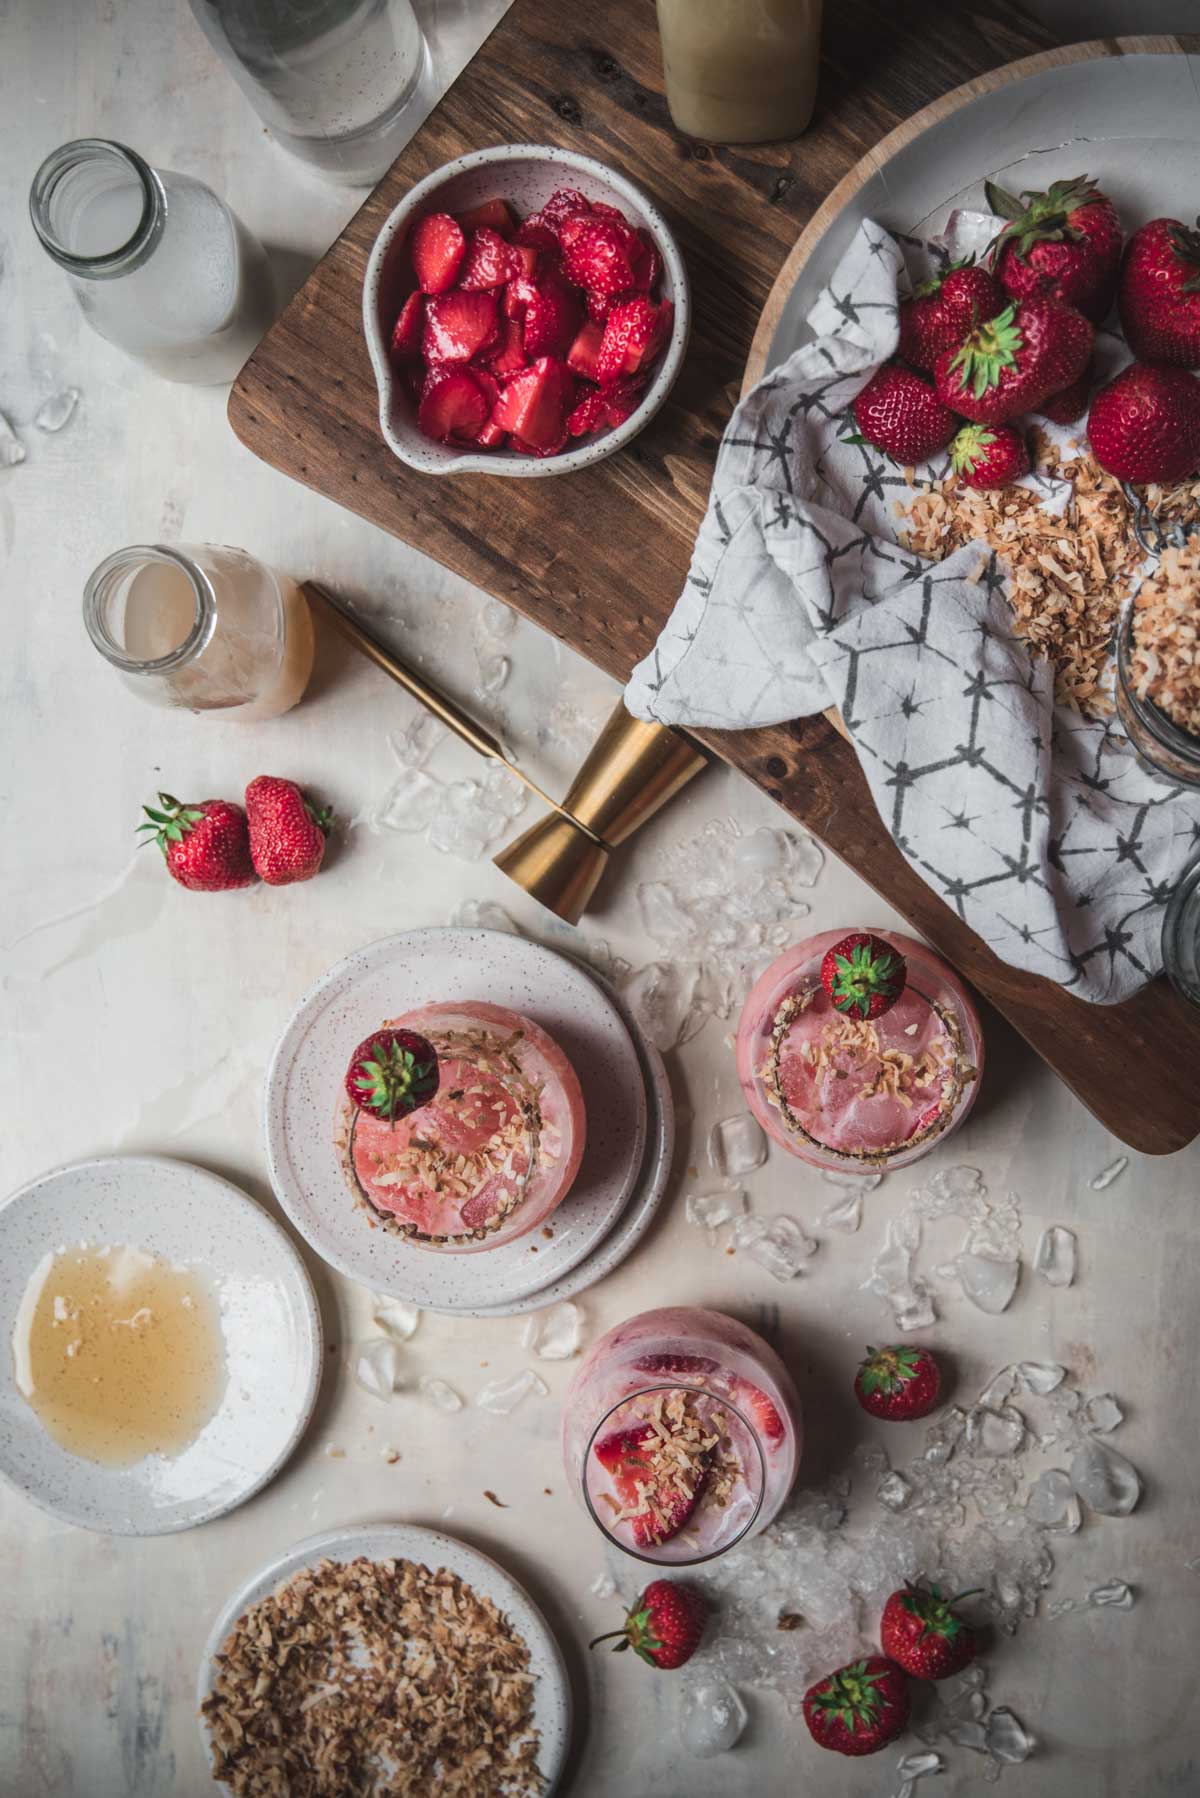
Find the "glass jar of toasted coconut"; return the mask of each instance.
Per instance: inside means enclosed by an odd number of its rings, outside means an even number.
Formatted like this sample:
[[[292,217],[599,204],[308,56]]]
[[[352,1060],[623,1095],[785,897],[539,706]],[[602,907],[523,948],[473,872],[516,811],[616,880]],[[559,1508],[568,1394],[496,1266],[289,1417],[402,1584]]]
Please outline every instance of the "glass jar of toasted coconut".
[[[1164,969],[1173,987],[1191,1004],[1200,1006],[1200,857],[1196,857],[1185,870],[1166,909],[1162,934],[1162,949]]]
[[[1148,770],[1174,784],[1200,788],[1200,537],[1192,537],[1183,548],[1166,547],[1157,568],[1123,607],[1117,631],[1117,711],[1134,750]]]

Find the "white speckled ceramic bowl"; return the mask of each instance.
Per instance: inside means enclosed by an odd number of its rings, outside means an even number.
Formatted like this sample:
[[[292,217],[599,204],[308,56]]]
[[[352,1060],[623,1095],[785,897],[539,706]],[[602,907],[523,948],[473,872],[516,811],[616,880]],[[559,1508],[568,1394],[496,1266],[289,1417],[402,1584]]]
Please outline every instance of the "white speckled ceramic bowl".
[[[371,1560],[406,1559],[436,1570],[444,1567],[494,1603],[527,1645],[534,1679],[533,1722],[539,1738],[537,1765],[545,1784],[542,1798],[552,1798],[563,1773],[570,1745],[572,1721],[571,1687],[562,1651],[540,1611],[517,1581],[491,1558],[456,1538],[417,1525],[377,1524],[337,1529],[311,1538],[278,1555],[247,1580],[223,1608],[210,1633],[199,1672],[197,1706],[212,1692],[214,1659],[237,1620],[252,1605],[267,1597],[296,1573],[327,1559],[344,1564],[362,1556]],[[198,1720],[206,1758],[211,1766],[209,1735],[203,1716]],[[215,1789],[226,1792],[231,1788],[220,1782]]]
[[[253,1200],[218,1176],[182,1162],[145,1155],[95,1159],[55,1169],[18,1191],[0,1207],[0,1336],[7,1351],[26,1284],[47,1251],[68,1243],[127,1244],[200,1271],[215,1291],[228,1375],[220,1407],[194,1441],[177,1456],[150,1455],[128,1468],[105,1467],[69,1453],[50,1436],[16,1387],[10,1354],[0,1388],[0,1474],[23,1495],[68,1522],[109,1534],[152,1535],[194,1527],[235,1507],[264,1485],[292,1454],[312,1413],[322,1372],[322,1330],[315,1296],[300,1256],[279,1225]]]
[[[561,475],[600,461],[633,439],[661,406],[682,365],[690,329],[690,296],[685,266],[676,241],[659,211],[633,183],[594,159],[553,146],[499,145],[458,157],[416,184],[387,218],[373,246],[364,281],[363,315],[365,336],[379,392],[380,429],[389,448],[402,462],[421,472],[438,475],[475,472],[527,478]],[[435,442],[418,429],[413,399],[392,371],[388,350],[392,327],[405,298],[415,284],[406,248],[409,231],[417,216],[430,211],[462,211],[493,197],[510,200],[522,217],[540,208],[557,188],[574,186],[590,200],[616,205],[651,235],[665,264],[660,296],[674,302],[674,328],[639,407],[623,425],[580,439],[580,447],[543,459],[508,450],[480,451]]]
[[[430,1309],[467,1312],[518,1302],[556,1282],[584,1261],[620,1220],[645,1178],[648,1101],[646,1073],[619,1008],[577,964],[517,935],[464,928],[427,928],[379,940],[339,962],[303,997],[279,1040],[268,1071],[265,1095],[265,1134],[272,1184],[295,1227],[326,1261],[360,1284]],[[352,1049],[383,1022],[422,1005],[472,998],[504,1006],[540,1024],[568,1055],[583,1088],[588,1126],[584,1156],[573,1186],[549,1218],[549,1238],[539,1229],[474,1254],[443,1254],[383,1227],[349,1189],[334,1137],[345,1068]]]

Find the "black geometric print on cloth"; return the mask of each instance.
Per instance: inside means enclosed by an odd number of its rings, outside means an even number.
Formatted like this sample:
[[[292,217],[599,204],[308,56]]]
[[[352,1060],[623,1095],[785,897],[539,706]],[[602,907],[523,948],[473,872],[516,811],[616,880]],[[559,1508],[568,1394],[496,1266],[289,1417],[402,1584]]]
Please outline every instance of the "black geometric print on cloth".
[[[1200,800],[1145,773],[1113,721],[1087,722],[1055,704],[1049,667],[1033,660],[1011,627],[1004,566],[981,545],[967,546],[939,564],[904,549],[894,537],[913,477],[867,444],[850,444],[853,399],[873,370],[895,350],[901,245],[870,220],[862,226],[809,318],[815,336],[741,402],[724,437],[687,585],[652,652],[634,672],[626,702],[641,716],[729,729],[779,722],[835,704],[840,708],[881,816],[905,857],[1004,960],[1052,977],[1089,999],[1114,1002],[1159,970],[1161,911],[1182,869],[1200,845]],[[905,241],[911,279],[950,251]],[[1065,484],[1040,478],[1029,482],[1050,510],[1063,505]],[[945,456],[921,469],[921,477],[941,478]]]

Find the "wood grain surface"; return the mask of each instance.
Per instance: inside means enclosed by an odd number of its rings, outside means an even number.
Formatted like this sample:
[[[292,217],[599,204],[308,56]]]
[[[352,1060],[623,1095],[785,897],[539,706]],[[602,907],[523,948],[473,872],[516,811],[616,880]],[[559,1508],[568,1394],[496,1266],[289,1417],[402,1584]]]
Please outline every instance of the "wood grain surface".
[[[673,130],[664,100],[654,8],[648,0],[615,0],[591,9],[564,8],[559,0],[518,0],[253,354],[230,395],[229,416],[238,437],[267,462],[379,524],[532,618],[621,680],[652,644],[682,586],[722,430],[740,391],[748,353],[775,279],[805,226],[891,131],[940,97],[1023,56],[1121,54],[1117,41],[1056,53],[1045,31],[1004,0],[955,3],[842,0],[827,8],[817,117],[795,144],[724,148],[686,141]],[[389,455],[378,432],[375,390],[361,330],[361,286],[372,241],[388,213],[414,182],[466,149],[514,141],[557,143],[608,160],[653,194],[681,241],[693,284],[694,328],[687,362],[664,409],[626,451],[559,481],[500,481],[484,475],[440,479],[411,472]],[[822,716],[764,730],[699,734],[852,866],[963,972],[1118,1137],[1149,1154],[1178,1150],[1200,1131],[1200,1091],[1191,1075],[1200,1051],[1200,1018],[1159,980],[1117,1007],[1088,1006],[1052,983],[1004,965],[905,863],[877,814],[849,743]]]

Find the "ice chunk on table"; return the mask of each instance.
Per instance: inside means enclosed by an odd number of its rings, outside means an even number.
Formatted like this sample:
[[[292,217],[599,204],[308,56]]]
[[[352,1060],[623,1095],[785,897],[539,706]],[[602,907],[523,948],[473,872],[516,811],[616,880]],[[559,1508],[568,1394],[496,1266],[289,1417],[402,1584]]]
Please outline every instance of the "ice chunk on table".
[[[1059,1364],[1024,1361],[1017,1364],[1016,1372],[1021,1383],[1026,1390],[1038,1396],[1046,1396],[1060,1386],[1066,1374],[1066,1369]]]
[[[1088,1595],[1088,1603],[1091,1607],[1130,1609],[1134,1602],[1134,1592],[1125,1581],[1113,1580],[1091,1590]]]
[[[1034,1268],[1051,1286],[1064,1287],[1073,1284],[1076,1268],[1076,1239],[1073,1231],[1061,1226],[1051,1226],[1044,1230],[1039,1240],[1034,1257]]]
[[[38,409],[33,420],[35,427],[47,433],[55,434],[67,425],[74,413],[80,396],[79,388],[67,387],[49,396]]]
[[[708,1151],[711,1164],[723,1178],[738,1178],[761,1166],[767,1158],[768,1146],[766,1135],[758,1121],[747,1110],[713,1124],[709,1139]]]
[[[986,1743],[988,1751],[995,1759],[1008,1763],[1018,1764],[1027,1758],[1035,1746],[1035,1741],[1009,1707],[998,1707],[989,1714],[986,1724]]]
[[[990,1315],[999,1315],[1007,1308],[1015,1293],[1019,1279],[1020,1264],[1018,1259],[998,1259],[988,1256],[963,1251],[955,1258],[962,1289],[969,1300],[979,1309]]]
[[[861,1192],[852,1192],[843,1200],[829,1207],[819,1218],[819,1224],[826,1229],[841,1233],[853,1233],[858,1231],[861,1225],[863,1208],[863,1197]]]
[[[373,1320],[386,1335],[399,1342],[407,1341],[416,1332],[422,1312],[416,1305],[384,1295],[377,1295],[374,1301]]]
[[[688,1752],[699,1759],[712,1758],[731,1750],[741,1737],[748,1719],[746,1706],[737,1691],[724,1680],[708,1682],[685,1690],[680,1725],[681,1740]]]
[[[685,1215],[688,1223],[707,1229],[710,1245],[715,1246],[719,1240],[718,1231],[745,1214],[747,1198],[744,1190],[720,1189],[702,1193],[688,1194],[685,1200]]]
[[[1141,1481],[1136,1469],[1125,1457],[1093,1436],[1086,1439],[1073,1458],[1070,1468],[1071,1483],[1075,1491],[1090,1509],[1104,1515],[1122,1516],[1128,1514],[1137,1506],[1141,1493]]]
[[[902,1473],[894,1471],[887,1474],[880,1482],[876,1490],[876,1498],[888,1511],[897,1512],[905,1510],[912,1501],[914,1494],[912,1485]]]
[[[572,1300],[562,1300],[544,1311],[532,1314],[526,1320],[522,1334],[523,1346],[539,1358],[547,1360],[568,1359],[578,1352],[582,1338],[583,1312]]]
[[[463,1399],[443,1378],[424,1374],[418,1381],[418,1392],[436,1408],[447,1413],[457,1412],[463,1408]]]
[[[1060,1469],[1049,1469],[1040,1474],[1029,1490],[1026,1500],[1026,1513],[1038,1526],[1049,1532],[1072,1534],[1080,1528],[1081,1516],[1080,1503],[1067,1473]]]
[[[1097,1191],[1102,1191],[1115,1181],[1123,1172],[1128,1165],[1128,1155],[1121,1155],[1096,1174],[1089,1182],[1091,1189]]]
[[[804,1262],[816,1252],[818,1244],[806,1234],[799,1221],[785,1213],[766,1219],[755,1216],[738,1217],[731,1234],[731,1246],[746,1253],[779,1280],[786,1281],[798,1276]]]
[[[475,1401],[476,1406],[496,1414],[508,1415],[527,1397],[532,1395],[543,1396],[548,1393],[548,1387],[538,1374],[531,1369],[525,1369],[516,1375],[506,1378],[499,1378],[489,1382],[476,1394]]]
[[[362,1388],[376,1398],[388,1400],[398,1388],[400,1363],[398,1343],[386,1337],[379,1337],[361,1345],[355,1350],[354,1377]]]
[[[0,468],[14,467],[24,462],[26,455],[25,448],[4,415],[0,412]]]
[[[1123,1411],[1111,1393],[1104,1393],[1091,1398],[1084,1407],[1081,1416],[1081,1421],[1085,1430],[1107,1434],[1116,1429],[1123,1420]]]

